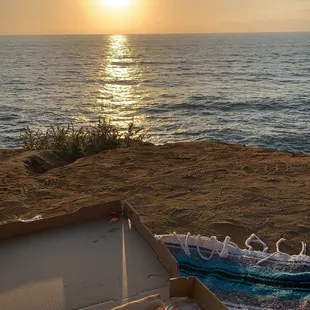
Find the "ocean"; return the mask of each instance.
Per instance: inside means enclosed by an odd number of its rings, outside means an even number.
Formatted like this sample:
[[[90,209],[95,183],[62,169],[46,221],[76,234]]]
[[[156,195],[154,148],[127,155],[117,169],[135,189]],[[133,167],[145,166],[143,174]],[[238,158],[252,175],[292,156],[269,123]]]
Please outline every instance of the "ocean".
[[[27,125],[33,128],[45,128],[51,125],[65,125],[72,121],[79,126],[90,125],[105,116],[123,129],[133,120],[136,127],[145,129],[151,142],[158,144],[181,141],[217,141],[247,145],[298,153],[310,153],[310,33],[270,33],[266,34],[148,35],[110,36],[97,35],[87,36],[0,36],[0,148],[20,147],[20,137]]]

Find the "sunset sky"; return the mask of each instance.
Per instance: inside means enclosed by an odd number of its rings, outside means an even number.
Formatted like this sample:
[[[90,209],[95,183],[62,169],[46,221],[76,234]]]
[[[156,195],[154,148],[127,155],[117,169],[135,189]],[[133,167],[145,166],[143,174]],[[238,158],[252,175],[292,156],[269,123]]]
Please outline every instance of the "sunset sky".
[[[310,31],[310,0],[166,0],[113,0],[120,1],[119,5],[113,5],[112,0],[0,0],[0,34],[118,34],[141,33],[193,33],[226,32],[265,32]]]

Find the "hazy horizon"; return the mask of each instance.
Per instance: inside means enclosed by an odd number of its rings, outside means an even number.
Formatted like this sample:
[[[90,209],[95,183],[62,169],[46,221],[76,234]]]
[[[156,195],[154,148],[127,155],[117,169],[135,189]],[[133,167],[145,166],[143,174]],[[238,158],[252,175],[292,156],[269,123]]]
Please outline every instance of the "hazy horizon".
[[[14,37],[41,36],[111,36],[115,35],[126,36],[145,36],[145,35],[149,36],[164,35],[162,36],[177,35],[227,35],[232,34],[230,35],[239,34],[254,34],[252,35],[259,34],[305,34],[309,33],[310,35],[310,31],[285,31],[281,32],[273,31],[267,31],[263,32],[205,32],[197,33],[199,32],[193,33],[187,33],[183,32],[177,33],[135,33],[93,33],[72,33],[52,34],[54,33],[46,34],[0,34],[0,36],[6,36],[6,37],[10,36]]]
[[[220,0],[216,2],[205,0],[64,0],[0,0],[0,35],[57,35],[122,34],[199,34],[222,33],[253,33],[310,32],[310,0],[262,0],[258,2],[251,0]]]

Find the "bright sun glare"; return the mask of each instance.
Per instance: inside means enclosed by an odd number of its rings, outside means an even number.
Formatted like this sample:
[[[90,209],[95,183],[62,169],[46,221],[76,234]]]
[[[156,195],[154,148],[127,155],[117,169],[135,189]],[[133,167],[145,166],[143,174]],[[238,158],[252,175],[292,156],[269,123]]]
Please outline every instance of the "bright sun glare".
[[[131,0],[101,0],[101,4],[104,6],[111,8],[123,8],[129,5]]]

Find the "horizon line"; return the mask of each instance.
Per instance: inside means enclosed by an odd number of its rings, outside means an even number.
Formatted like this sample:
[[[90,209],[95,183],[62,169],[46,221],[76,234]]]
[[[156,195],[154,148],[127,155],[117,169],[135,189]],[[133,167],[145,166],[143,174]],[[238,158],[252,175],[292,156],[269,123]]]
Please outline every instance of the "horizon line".
[[[41,34],[1,34],[0,32],[0,36],[114,36],[121,35],[119,36],[141,35],[200,35],[223,34],[276,34],[299,33],[310,33],[310,29],[309,31],[259,31],[245,32],[247,31],[241,32],[187,32],[183,32],[161,33],[108,33],[69,33],[57,34],[53,33]]]

